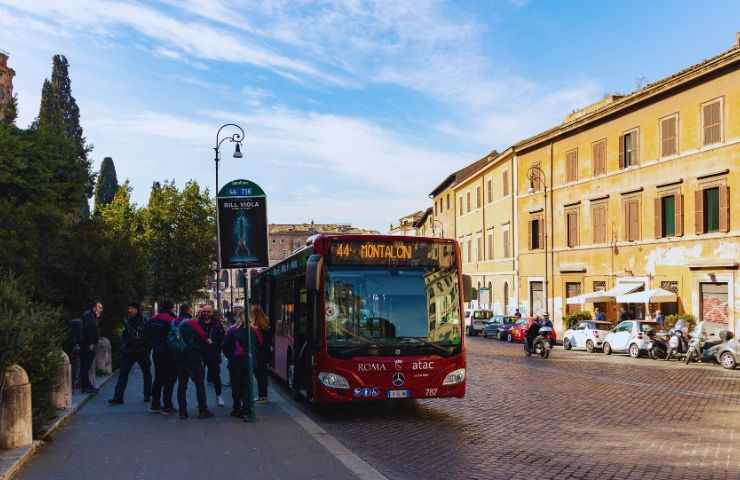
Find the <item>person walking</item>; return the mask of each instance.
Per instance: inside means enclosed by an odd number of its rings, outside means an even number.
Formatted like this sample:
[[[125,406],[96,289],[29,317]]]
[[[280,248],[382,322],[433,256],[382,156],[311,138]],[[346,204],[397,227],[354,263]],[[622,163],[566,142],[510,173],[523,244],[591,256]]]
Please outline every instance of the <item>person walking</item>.
[[[248,396],[252,394],[252,386],[251,361],[248,350],[250,341],[256,343],[255,333],[253,329],[248,327],[244,313],[242,313],[235,326],[229,329],[225,337],[223,348],[224,353],[227,358],[232,392],[233,406],[231,416],[250,421],[254,416]]]
[[[271,333],[268,318],[259,305],[253,305],[251,309],[253,323],[251,326],[254,335],[255,341],[253,345],[255,353],[255,367],[254,372],[257,380],[258,392],[258,398],[257,403],[264,404],[268,402],[268,368],[272,361],[271,348]]]
[[[81,327],[80,356],[80,379],[81,389],[83,393],[90,393],[94,394],[98,393],[98,389],[94,385],[91,376],[90,370],[92,369],[96,354],[96,349],[99,339],[98,321],[103,310],[103,304],[99,301],[95,301],[91,304],[91,308],[83,313]]]
[[[151,397],[152,381],[148,348],[145,336],[146,325],[141,312],[141,306],[137,301],[127,305],[127,317],[123,320],[124,328],[122,335],[121,357],[120,370],[113,398],[108,402],[112,405],[119,405],[124,403],[124,395],[127,385],[130,372],[134,364],[138,364],[142,372],[144,380],[143,391],[144,401],[149,402]]]
[[[203,310],[205,314],[199,317],[199,323],[205,332],[209,341],[206,347],[204,358],[204,364],[207,371],[207,376],[209,383],[213,384],[215,392],[217,396],[217,403],[219,407],[223,407],[225,403],[222,396],[222,384],[220,375],[222,346],[225,334],[223,324],[219,316],[214,314],[212,309],[209,306]]]
[[[160,413],[164,415],[168,415],[174,412],[173,403],[173,393],[176,376],[176,369],[174,355],[169,346],[167,340],[170,330],[175,319],[173,314],[174,304],[170,301],[165,299],[162,303],[158,314],[151,318],[147,325],[146,333],[147,343],[153,352],[155,375],[152,387],[152,396],[149,412],[154,413]]]
[[[204,381],[204,358],[209,346],[209,339],[199,319],[190,318],[191,309],[188,305],[185,310],[181,309],[181,316],[176,322],[176,333],[175,347],[178,369],[178,389],[177,393],[179,416],[183,420],[188,418],[187,403],[187,391],[188,381],[192,380],[195,386],[199,412],[198,418],[204,419],[214,417],[213,413],[208,410],[206,393]],[[199,313],[199,317],[208,315],[204,306]]]

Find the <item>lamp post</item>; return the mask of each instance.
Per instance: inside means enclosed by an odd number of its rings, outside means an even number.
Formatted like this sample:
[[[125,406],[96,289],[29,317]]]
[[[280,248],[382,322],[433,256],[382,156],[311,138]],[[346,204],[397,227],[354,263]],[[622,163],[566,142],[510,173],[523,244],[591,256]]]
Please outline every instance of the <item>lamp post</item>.
[[[220,148],[223,143],[228,141],[236,144],[233,158],[243,158],[240,147],[244,139],[244,130],[239,125],[232,123],[228,123],[223,125],[218,129],[216,143],[214,147],[215,157],[215,165],[216,187],[215,196],[218,197],[219,189],[219,174]],[[217,272],[216,297],[217,309],[221,310],[220,278],[221,276],[221,251],[220,240],[219,217],[218,204],[216,201],[217,250]],[[229,127],[239,131],[221,138],[222,130]]]
[[[545,315],[546,319],[549,318],[548,279],[548,263],[547,254],[548,246],[547,229],[546,225],[547,221],[547,186],[545,173],[539,165],[533,165],[528,168],[527,174],[530,184],[528,191],[531,194],[535,192],[534,185],[542,183],[544,195],[543,222],[542,228],[543,228],[545,271],[544,292],[545,298]]]

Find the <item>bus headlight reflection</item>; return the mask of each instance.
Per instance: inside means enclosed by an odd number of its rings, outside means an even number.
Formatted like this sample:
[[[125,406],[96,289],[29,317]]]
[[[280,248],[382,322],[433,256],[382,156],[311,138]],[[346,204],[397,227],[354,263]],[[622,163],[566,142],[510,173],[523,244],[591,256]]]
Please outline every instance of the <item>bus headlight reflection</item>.
[[[320,372],[318,376],[320,382],[325,386],[329,388],[340,389],[349,389],[350,387],[348,380],[344,377],[340,375],[335,373],[325,372]]]
[[[461,368],[453,371],[447,374],[443,382],[443,386],[447,386],[456,385],[461,383],[465,380],[466,372],[465,368]]]

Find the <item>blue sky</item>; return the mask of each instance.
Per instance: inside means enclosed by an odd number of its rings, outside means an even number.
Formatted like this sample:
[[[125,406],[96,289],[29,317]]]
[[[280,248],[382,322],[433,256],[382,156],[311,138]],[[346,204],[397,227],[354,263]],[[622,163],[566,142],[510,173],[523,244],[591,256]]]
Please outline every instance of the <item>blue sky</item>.
[[[520,0],[446,2],[433,0],[395,1],[174,0],[125,2],[117,0],[0,0],[0,48],[10,51],[20,107],[19,125],[27,126],[37,114],[42,82],[50,73],[52,54],[66,54],[87,138],[94,146],[95,168],[104,156],[113,156],[120,179],[131,179],[136,202],[145,204],[152,181],[173,178],[180,184],[192,178],[212,187],[214,180],[212,147],[219,124],[238,122],[247,130],[244,160],[230,159],[230,146],[223,154],[221,179],[252,178],[268,192],[270,222],[344,222],[385,230],[397,217],[428,205],[427,193],[451,171],[559,122],[569,112],[612,92],[630,92],[641,79],[651,82],[730,47],[740,26],[740,1],[547,2]]]

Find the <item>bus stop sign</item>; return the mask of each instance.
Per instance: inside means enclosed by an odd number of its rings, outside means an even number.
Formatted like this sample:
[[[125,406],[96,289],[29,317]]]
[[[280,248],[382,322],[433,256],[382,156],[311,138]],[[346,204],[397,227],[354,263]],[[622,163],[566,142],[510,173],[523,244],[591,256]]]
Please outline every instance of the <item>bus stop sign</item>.
[[[234,180],[225,185],[218,193],[217,199],[220,252],[220,268],[243,268],[268,267],[267,217],[266,212],[266,195],[260,186],[248,180]]]

